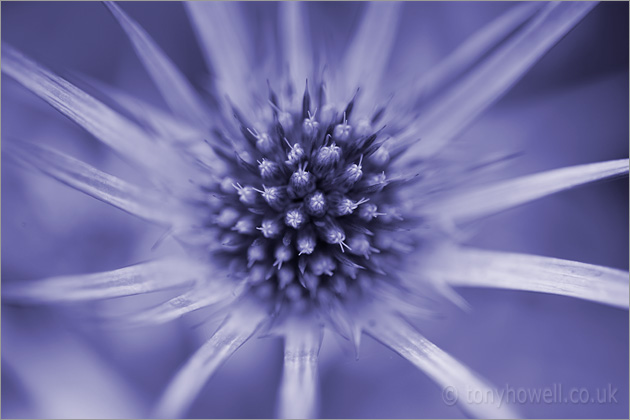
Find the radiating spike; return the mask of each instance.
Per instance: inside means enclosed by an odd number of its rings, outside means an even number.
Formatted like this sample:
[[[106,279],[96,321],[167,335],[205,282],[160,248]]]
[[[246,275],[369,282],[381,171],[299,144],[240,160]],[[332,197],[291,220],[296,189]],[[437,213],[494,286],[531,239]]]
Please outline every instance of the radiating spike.
[[[222,281],[214,276],[213,284],[206,284],[201,287],[169,300],[157,306],[123,318],[121,317],[112,320],[122,327],[135,328],[147,326],[163,324],[174,320],[188,313],[202,309],[211,307],[216,311],[220,310],[233,303],[243,290],[238,283],[226,282]]]
[[[289,73],[294,89],[302,85],[309,76],[313,65],[312,60],[313,53],[309,32],[308,15],[305,10],[308,6],[306,3],[296,2],[282,2],[278,4],[280,21],[279,28],[281,34],[280,38],[283,44],[283,53],[284,61],[288,63]]]
[[[245,309],[244,305],[232,311],[226,320],[205,344],[196,351],[180,369],[162,394],[154,412],[154,418],[183,418],[207,381],[222,364],[240,347],[247,341],[267,318],[267,314],[255,305],[250,305]]]
[[[393,47],[397,31],[399,18],[403,6],[403,2],[370,2],[365,4],[366,8],[359,27],[355,34],[351,43],[344,55],[344,60],[340,70],[341,74],[345,77],[345,91],[340,92],[341,96],[351,93],[347,90],[354,91],[360,84],[371,87],[379,86]],[[373,103],[371,98],[367,97],[363,100],[372,107]],[[365,94],[372,94],[371,89],[367,89]]]
[[[400,136],[402,143],[410,146],[405,155],[399,160],[400,164],[406,164],[415,159],[428,157],[438,152],[476,117],[494,103],[504,94],[554,45],[570,30],[595,6],[596,2],[560,2],[547,4],[542,12],[511,39],[493,53],[477,68],[452,87],[446,95],[438,100]],[[416,142],[421,136],[422,142]]]
[[[330,324],[334,328],[335,332],[345,339],[349,340],[356,359],[359,360],[361,334],[362,334],[360,323],[355,322],[354,316],[347,304],[347,301],[342,302],[329,290],[321,288],[318,292],[318,301],[320,305],[320,313]],[[341,276],[334,276],[331,280],[339,284],[343,284],[343,294],[338,288],[336,292],[343,295],[347,291],[345,283]]]
[[[545,196],[592,182],[626,174],[630,171],[628,158],[610,161],[580,165],[547,171],[499,182],[439,199],[435,196],[422,211],[440,218],[463,222],[480,218],[526,203]]]
[[[397,313],[405,317],[412,319],[429,319],[435,317],[440,310],[439,305],[436,309],[436,303],[438,299],[444,297],[450,300],[451,296],[435,296],[437,285],[441,285],[445,282],[437,282],[426,276],[424,270],[421,274],[411,266],[410,272],[393,282],[373,282],[370,287],[379,302],[387,308],[394,308]],[[418,281],[420,275],[422,275],[422,281]],[[465,305],[461,309],[469,309]],[[443,305],[443,300],[438,302]],[[461,296],[457,295],[462,300]]]
[[[291,419],[306,419],[318,417],[318,377],[317,368],[319,351],[324,333],[319,326],[305,322],[300,324],[296,323],[287,330],[285,338],[284,365],[282,380],[280,387],[278,405],[278,418]]]
[[[22,417],[67,419],[74,418],[144,418],[147,414],[147,403],[145,393],[123,372],[115,368],[103,357],[102,350],[67,325],[61,329],[58,316],[49,316],[50,310],[43,316],[24,316],[24,309],[2,304],[2,364],[3,374],[10,374],[10,382],[20,384],[17,396],[3,402],[3,417]],[[22,401],[36,401],[32,406],[8,408]],[[9,388],[9,380],[3,383],[3,390]]]
[[[209,120],[207,113],[201,100],[192,86],[171,60],[139,24],[129,17],[116,3],[108,1],[104,3],[120,24],[132,43],[135,51],[171,109],[176,115],[185,120],[191,120],[201,127],[207,127]]]
[[[366,325],[364,330],[377,340],[387,346],[420,369],[439,385],[442,389],[442,396],[446,403],[456,403],[469,415],[476,418],[517,418],[521,417],[499,397],[498,391],[467,367],[429,341],[402,319],[389,315],[384,314]],[[492,397],[479,403],[468,401],[466,397],[471,392],[478,392],[482,395]]]
[[[309,80],[306,80],[305,87],[302,104],[302,119],[314,119],[314,112],[312,115],[310,111],[311,103],[308,81]]]
[[[195,220],[192,208],[188,209],[171,199],[156,191],[138,187],[111,175],[100,171],[87,164],[46,147],[27,142],[8,142],[3,143],[3,153],[25,164],[46,174],[67,185],[106,203],[121,209],[131,214],[161,225],[169,226],[191,223]]]
[[[176,181],[172,176],[179,175],[178,186],[190,188],[188,180],[192,170],[179,156],[159,143],[155,142],[143,129],[68,82],[28,58],[6,43],[2,41],[2,72],[8,75],[72,120],[127,159],[131,160],[143,168],[147,168],[152,174],[162,176],[171,181]],[[169,172],[163,169],[169,167]]]
[[[420,77],[414,76],[414,83],[405,90],[405,94],[398,96],[403,98],[404,103],[403,107],[411,107],[420,99],[425,98],[449,86],[454,79],[472,66],[489,51],[497,46],[514,31],[542,8],[541,3],[535,2],[526,2],[515,4],[493,21],[483,27],[467,39],[443,60],[434,67]]]
[[[226,161],[220,158],[212,146],[220,147],[214,136],[208,137],[206,132],[198,126],[176,117],[169,112],[138,98],[125,91],[84,75],[77,77],[96,89],[112,100],[135,119],[143,127],[154,134],[161,142],[171,145],[184,152],[188,152],[193,159],[203,162],[204,170],[213,173],[226,173]],[[214,122],[214,116],[208,113],[207,122]]]
[[[251,80],[250,73],[252,68],[248,26],[246,25],[240,12],[241,4],[226,2],[185,2],[185,6],[200,44],[205,59],[209,67],[213,69],[219,83],[215,85],[223,90],[216,96],[221,102],[225,93],[240,109],[249,110],[250,99],[248,86]]]
[[[138,264],[116,270],[90,274],[62,276],[30,281],[4,281],[2,291],[2,298],[6,301],[33,304],[67,302],[83,301],[104,299],[148,293],[186,285],[191,285],[193,281],[199,280],[203,277],[205,270],[200,264],[190,260],[183,260],[169,259]]]
[[[532,255],[490,251],[468,248],[447,250],[443,257],[456,262],[456,264],[438,264],[428,269],[454,286],[502,288],[556,294],[583,299],[627,309],[629,305],[629,273],[626,271],[561,259]]]
[[[147,127],[156,133],[164,137],[163,140],[178,143],[192,143],[197,142],[205,145],[205,149],[209,149],[204,141],[205,131],[187,121],[182,120],[176,117],[171,113],[153,104],[139,98],[122,89],[103,82],[99,80],[85,75],[80,74],[72,76],[94,88],[108,98],[112,100],[124,110],[137,120],[141,125]],[[210,121],[214,121],[212,115],[208,113],[207,118]]]

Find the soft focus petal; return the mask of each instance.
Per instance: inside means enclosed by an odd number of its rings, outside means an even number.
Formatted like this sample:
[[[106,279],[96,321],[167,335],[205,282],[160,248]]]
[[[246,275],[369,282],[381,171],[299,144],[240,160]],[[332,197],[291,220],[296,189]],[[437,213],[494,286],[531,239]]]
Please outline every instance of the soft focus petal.
[[[401,142],[414,142],[407,154],[411,159],[429,156],[437,152],[443,147],[478,115],[497,100],[522,77],[529,68],[533,65],[589,12],[596,4],[591,2],[571,3],[549,3],[544,10],[516,36],[495,52],[474,71],[466,76],[453,87],[451,91],[435,103],[407,130],[407,134],[401,135]],[[419,138],[423,138],[421,142],[416,142]]]
[[[114,369],[102,355],[88,343],[64,327],[60,327],[51,313],[44,317],[25,316],[18,311],[3,307],[2,328],[2,359],[16,376],[28,397],[34,401],[26,417],[37,418],[74,418],[78,419],[97,418],[140,418],[145,416],[147,411],[146,402],[136,387],[126,379],[123,373]],[[8,408],[10,403],[3,398],[3,417],[13,417]],[[3,388],[11,385],[3,383]]]
[[[297,323],[288,332],[285,337],[284,364],[283,374],[279,392],[278,413],[278,418],[293,419],[318,418],[318,358],[323,336],[321,329],[318,325],[301,325]]]
[[[180,119],[149,102],[137,98],[122,90],[104,83],[82,76],[86,81],[112,100],[139,122],[142,127],[156,136],[156,140],[172,146],[183,153],[188,155],[191,160],[202,163],[205,170],[210,169],[209,173],[221,172],[225,164],[218,158],[207,142],[207,134],[201,127]]]
[[[266,318],[265,313],[255,308],[236,310],[229,315],[227,319],[212,336],[187,362],[177,373],[164,392],[157,405],[155,412],[155,418],[182,418],[191,405],[205,383],[227,358],[233,354],[238,348],[246,342]]]
[[[483,27],[467,39],[450,54],[429,71],[419,77],[415,76],[412,86],[406,91],[401,94],[404,102],[401,106],[406,107],[412,106],[420,100],[424,100],[442,89],[448,88],[449,83],[453,82],[455,78],[468,70],[489,51],[496,47],[521,25],[534,15],[541,8],[540,3],[532,2],[516,4],[493,21]]]
[[[207,63],[215,72],[219,100],[223,99],[221,95],[227,95],[240,109],[249,109],[250,96],[248,90],[248,86],[251,79],[249,73],[252,68],[251,51],[247,27],[240,12],[241,3],[235,2],[193,1],[184,3],[202,48]]]
[[[392,317],[381,316],[366,327],[366,332],[402,356],[424,372],[443,388],[443,398],[446,403],[459,403],[461,408],[473,417],[484,418],[520,418],[507,404],[500,404],[496,388],[495,390],[475,373],[429,341],[403,320]],[[483,395],[494,395],[497,399],[491,398],[477,404],[468,400],[464,397],[470,394],[471,390],[479,392]]]
[[[121,25],[132,43],[135,50],[148,72],[172,110],[178,116],[186,120],[191,120],[203,127],[209,123],[208,114],[197,94],[183,75],[161,49],[150,37],[143,28],[132,19],[117,5],[113,2],[104,2]]]
[[[96,137],[128,159],[138,163],[142,167],[156,169],[165,165],[176,168],[180,167],[179,175],[187,172],[174,156],[159,148],[141,128],[68,82],[45,69],[14,49],[9,45],[3,42],[2,47],[2,71],[12,77],[25,87],[46,101],[56,109],[80,125]]]
[[[340,91],[331,93],[338,101],[347,100],[346,95],[351,94],[357,88],[366,87],[366,97],[362,98],[369,108],[378,104],[373,103],[374,97],[370,97],[374,92],[374,87],[378,86],[388,63],[393,44],[397,33],[398,22],[403,4],[399,2],[369,2],[365,4],[365,9],[360,25],[344,55],[343,64],[338,70],[338,79],[343,80],[343,84],[335,87]]]
[[[442,200],[436,199],[426,207],[426,212],[437,217],[462,222],[490,215],[507,209],[545,196],[592,182],[626,174],[629,170],[629,159],[620,159],[612,161],[573,166],[521,177],[512,180],[502,181],[448,197]]]
[[[113,318],[109,321],[127,328],[136,328],[162,324],[172,321],[192,312],[204,309],[209,308],[216,312],[232,304],[239,295],[240,289],[236,289],[234,285],[222,283],[217,281],[211,285],[205,284],[181,295],[175,297],[154,307],[142,310],[136,313],[127,314]]]
[[[191,124],[176,117],[170,113],[149,102],[136,97],[125,91],[116,87],[94,79],[81,76],[87,83],[97,89],[127,112],[143,126],[159,135],[160,139],[166,141],[175,143],[195,140],[203,136],[203,131]]]
[[[80,161],[45,147],[25,142],[6,142],[4,148],[6,153],[25,164],[46,174],[82,192],[134,215],[159,224],[169,226],[179,224],[185,220],[181,218],[186,212],[182,206],[177,204],[159,192],[141,188],[98,170]]]
[[[443,257],[453,260],[457,264],[443,265],[434,272],[454,286],[504,288],[564,295],[628,309],[629,281],[629,273],[625,271],[583,263],[533,255],[519,254],[465,248],[446,252]]]
[[[32,281],[15,281],[4,284],[2,290],[3,299],[23,303],[54,303],[104,299],[148,293],[185,285],[199,279],[203,272],[203,267],[189,260],[177,260],[171,259],[140,264],[107,272],[79,275],[56,277]]]
[[[313,64],[313,47],[310,42],[309,31],[310,31],[307,11],[308,3],[298,2],[280,2],[278,5],[280,9],[280,36],[283,47],[283,54],[284,60],[283,65],[288,65],[288,73],[294,89],[301,88],[305,82],[311,75]]]

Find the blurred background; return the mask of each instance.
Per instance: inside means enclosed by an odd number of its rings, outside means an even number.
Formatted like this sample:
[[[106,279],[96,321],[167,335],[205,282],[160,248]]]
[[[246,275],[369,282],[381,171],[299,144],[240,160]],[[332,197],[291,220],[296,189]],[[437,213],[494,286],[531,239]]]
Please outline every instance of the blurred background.
[[[121,331],[96,325],[90,314],[102,311],[129,311],[138,304],[150,305],[151,296],[52,308],[2,306],[2,417],[86,418],[91,417],[144,417],[174,373],[210,332],[189,319],[154,328]],[[444,316],[417,325],[427,337],[500,388],[584,388],[595,394],[598,389],[617,388],[616,403],[529,403],[518,406],[525,417],[607,418],[628,416],[628,312],[570,298],[522,292],[461,289],[461,293],[472,307],[470,312],[445,307]],[[569,165],[628,157],[628,3],[601,3],[515,86],[512,90],[459,137],[457,144],[522,151],[521,158],[500,171],[506,177]],[[151,250],[163,232],[140,220],[12,163],[2,154],[2,282],[114,269],[170,252],[169,244]],[[481,222],[469,242],[483,248],[540,254],[628,270],[628,180],[624,179],[583,187],[516,208]],[[2,39],[72,81],[83,75],[121,88],[154,103],[163,103],[117,23],[102,4],[95,2],[3,2],[2,7]],[[322,416],[375,418],[462,417],[461,410],[444,405],[439,387],[397,355],[365,336],[358,362],[329,333],[322,349],[321,376]],[[407,2],[387,75],[393,80],[409,73],[410,62],[419,74],[431,68],[466,38],[514,4],[498,2]],[[272,417],[282,365],[281,341],[255,338],[238,351],[211,379],[188,415],[193,418],[222,417]],[[141,183],[139,174],[84,131],[3,75],[2,80],[2,138],[46,143],[126,179]],[[139,21],[196,86],[206,87],[209,77],[182,4],[174,2],[125,2],[121,7]],[[358,25],[363,3],[328,2],[308,4],[313,42],[339,56]],[[241,5],[253,34],[277,31],[276,4],[256,2]]]

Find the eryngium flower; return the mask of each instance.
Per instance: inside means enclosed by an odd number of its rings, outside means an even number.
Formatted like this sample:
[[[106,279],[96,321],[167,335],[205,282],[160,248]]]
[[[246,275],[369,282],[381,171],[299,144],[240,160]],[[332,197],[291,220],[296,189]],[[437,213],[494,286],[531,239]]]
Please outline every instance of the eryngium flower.
[[[244,343],[255,336],[282,336],[285,354],[276,414],[281,417],[316,417],[318,404],[318,356],[325,329],[348,341],[358,358],[361,334],[367,333],[418,367],[445,390],[454,390],[462,409],[476,417],[517,416],[509,404],[497,404],[498,397],[475,402],[465,398],[472,390],[496,396],[498,391],[480,376],[421,335],[415,326],[444,312],[450,304],[467,305],[451,286],[504,288],[566,295],[628,309],[628,272],[549,257],[482,250],[465,245],[468,228],[482,218],[559,191],[628,173],[628,159],[585,164],[500,180],[497,167],[518,157],[513,149],[498,154],[470,153],[453,140],[482,112],[503,95],[540,58],[593,8],[594,3],[514,4],[427,73],[405,69],[411,78],[400,83],[388,74],[389,57],[397,47],[396,29],[405,5],[397,3],[366,3],[354,35],[340,57],[323,48],[311,34],[319,30],[309,15],[318,4],[284,3],[263,6],[277,13],[278,39],[252,40],[243,12],[251,5],[201,2],[184,5],[214,79],[198,92],[137,22],[114,3],[107,3],[171,112],[118,89],[86,78],[70,83],[9,45],[2,44],[2,72],[53,106],[131,163],[146,179],[131,182],[100,170],[53,147],[23,139],[5,141],[3,155],[89,195],[164,228],[163,242],[177,243],[174,255],[110,271],[3,283],[3,300],[12,304],[63,304],[153,294],[161,301],[148,308],[140,298],[133,314],[113,316],[118,325],[137,328],[164,323],[203,309],[202,321],[216,329],[167,384],[150,414],[161,417],[184,417],[209,377]],[[264,58],[253,50],[273,41]]]

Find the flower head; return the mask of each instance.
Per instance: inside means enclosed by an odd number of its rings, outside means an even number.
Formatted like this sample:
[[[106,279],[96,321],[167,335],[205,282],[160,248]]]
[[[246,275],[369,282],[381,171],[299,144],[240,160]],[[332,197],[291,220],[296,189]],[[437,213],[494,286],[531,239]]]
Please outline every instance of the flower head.
[[[276,92],[270,91],[267,119],[253,124],[238,115],[235,128],[243,135],[234,142],[240,141],[249,161],[245,160],[238,153],[234,156],[224,155],[227,179],[234,180],[233,190],[222,188],[223,180],[205,187],[209,193],[221,197],[221,205],[208,211],[208,230],[216,230],[216,237],[229,236],[235,246],[219,250],[216,254],[230,259],[243,270],[232,274],[251,285],[253,294],[261,287],[266,300],[270,291],[280,307],[304,300],[314,309],[321,299],[346,299],[352,294],[371,293],[361,289],[362,279],[373,278],[377,281],[387,281],[381,274],[400,258],[397,248],[378,248],[390,235],[392,241],[413,241],[412,237],[405,239],[397,238],[392,232],[404,230],[404,220],[399,207],[401,184],[387,182],[388,154],[382,131],[371,128],[380,122],[378,114],[368,115],[368,123],[363,119],[361,130],[353,130],[351,122],[354,98],[339,111],[323,101],[325,85],[321,83],[316,89],[323,100],[314,107],[307,82],[299,107],[281,109]],[[327,106],[329,110],[325,121],[317,111]],[[262,128],[262,132],[251,129],[252,124]],[[376,258],[370,259],[371,254],[383,254]],[[239,237],[230,236],[235,231]]]
[[[349,341],[357,355],[364,331],[411,362],[441,386],[462,393],[467,389],[498,395],[486,381],[420,334],[409,320],[427,320],[450,302],[466,306],[452,286],[503,288],[561,294],[627,309],[627,272],[583,263],[523,254],[495,252],[463,246],[463,227],[484,217],[575,186],[628,173],[628,159],[586,164],[484,183],[474,180],[495,165],[513,158],[512,152],[496,158],[472,154],[463,165],[454,159],[455,138],[477,116],[502,96],[529,68],[592,9],[593,3],[516,4],[480,31],[433,70],[396,89],[395,96],[388,91],[394,83],[387,75],[388,59],[396,44],[396,29],[404,4],[368,2],[360,24],[340,61],[317,52],[310,38],[308,9],[317,5],[289,2],[265,7],[278,12],[279,44],[252,75],[253,42],[240,12],[246,5],[221,2],[190,2],[185,7],[214,78],[208,89],[210,101],[190,83],[144,29],[117,4],[107,2],[108,9],[124,31],[171,112],[96,82],[106,100],[95,98],[3,42],[1,70],[121,155],[145,176],[147,183],[138,186],[49,147],[21,140],[5,143],[3,154],[87,194],[166,229],[165,239],[178,245],[177,255],[104,272],[48,278],[29,282],[12,281],[3,286],[3,298],[10,303],[61,303],[107,299],[158,292],[171,293],[158,304],[115,319],[130,328],[164,323],[201,309],[219,326],[181,368],[165,388],[152,414],[163,417],[183,417],[212,373],[249,338],[262,334],[284,338],[284,366],[277,410],[280,417],[317,417],[319,351],[325,329]],[[508,405],[470,404],[461,399],[462,408],[475,416],[515,416]]]

